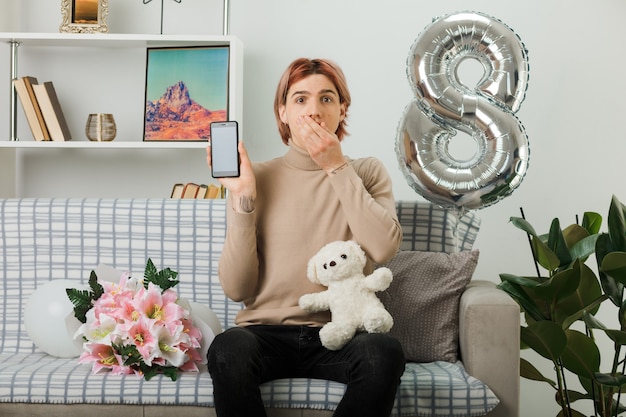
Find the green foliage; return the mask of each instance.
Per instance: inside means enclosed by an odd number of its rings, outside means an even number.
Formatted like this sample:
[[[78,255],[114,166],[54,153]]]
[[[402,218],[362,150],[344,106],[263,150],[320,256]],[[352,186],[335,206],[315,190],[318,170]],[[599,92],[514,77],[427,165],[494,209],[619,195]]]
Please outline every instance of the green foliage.
[[[65,290],[74,307],[74,316],[82,323],[86,323],[86,313],[93,307],[93,303],[103,295],[104,291],[103,287],[99,284],[95,271],[91,271],[89,281],[89,290],[82,290],[71,288]],[[143,284],[146,289],[150,282],[161,288],[164,291],[177,285],[179,282],[176,278],[179,274],[167,267],[159,272],[149,257],[148,258],[144,274],[144,279]]]
[[[626,303],[623,290],[626,283],[626,207],[613,195],[607,218],[608,232],[601,232],[602,216],[597,213],[585,212],[581,224],[572,224],[562,229],[559,219],[552,220],[548,234],[538,234],[530,223],[523,218],[511,217],[511,223],[529,236],[533,257],[536,264],[546,271],[536,277],[524,277],[506,273],[501,274],[499,288],[508,293],[519,305],[525,317],[525,322],[520,328],[521,347],[531,349],[552,363],[556,374],[556,382],[546,377],[529,362],[521,358],[520,375],[525,378],[546,383],[556,390],[555,399],[561,409],[556,417],[576,417],[585,415],[571,408],[571,403],[580,400],[593,400],[595,414],[603,417],[616,416],[626,410],[619,402],[622,387],[626,385],[626,361],[621,348],[626,345]],[[608,372],[600,372],[602,354],[597,346],[594,332],[605,335],[613,344],[612,365]],[[600,305],[608,299],[617,309],[617,328],[607,327],[595,317]],[[580,393],[568,389],[566,381],[568,373],[577,376],[586,392]],[[597,274],[585,263],[593,254],[596,260]],[[570,328],[578,322],[584,331]]]
[[[157,269],[154,265],[150,258],[148,259],[144,274],[144,285],[146,289],[149,283],[152,283],[160,287],[162,291],[164,291],[177,285],[179,282],[176,278],[178,274],[176,271],[173,271],[169,268],[159,271]]]
[[[151,378],[160,373],[164,374],[169,377],[172,381],[176,381],[178,376],[178,369],[174,366],[164,366],[153,364],[149,366],[142,359],[135,345],[121,345],[113,344],[112,347],[116,353],[120,355],[122,358],[124,365],[129,366],[143,374],[146,381],[150,380]]]
[[[99,299],[104,292],[103,287],[97,282],[97,278],[95,271],[91,271],[89,282],[89,290],[80,290],[71,288],[66,290],[66,294],[67,294],[74,307],[74,316],[82,323],[86,323],[86,314],[92,307],[95,300]]]

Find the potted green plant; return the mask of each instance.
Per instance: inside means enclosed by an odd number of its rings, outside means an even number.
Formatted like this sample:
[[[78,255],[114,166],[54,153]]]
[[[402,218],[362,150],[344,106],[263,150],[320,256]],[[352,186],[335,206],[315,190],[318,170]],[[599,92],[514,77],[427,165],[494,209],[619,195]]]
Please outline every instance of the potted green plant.
[[[575,223],[562,229],[558,218],[553,219],[548,234],[538,234],[530,223],[522,217],[511,217],[511,224],[527,233],[537,271],[537,276],[519,276],[506,273],[500,274],[501,282],[498,287],[506,292],[519,304],[525,319],[520,331],[522,349],[529,348],[553,363],[557,381],[546,377],[527,360],[521,358],[520,373],[522,377],[547,383],[555,390],[555,399],[561,408],[557,417],[585,417],[582,413],[572,408],[572,403],[581,400],[593,400],[594,415],[605,417],[619,415],[626,410],[620,403],[622,388],[626,386],[626,349],[621,348],[626,345],[626,303],[624,299],[624,287],[626,280],[626,207],[613,195],[607,218],[607,232],[601,232],[602,216],[593,212],[584,213],[581,224]],[[616,323],[610,328],[595,317],[601,305],[608,301],[615,308]],[[596,337],[608,337],[614,348],[611,352],[601,351],[596,342]],[[585,392],[579,392],[568,388],[567,376],[577,377]],[[611,368],[601,372],[602,356],[611,354]],[[597,274],[586,263],[595,254]]]

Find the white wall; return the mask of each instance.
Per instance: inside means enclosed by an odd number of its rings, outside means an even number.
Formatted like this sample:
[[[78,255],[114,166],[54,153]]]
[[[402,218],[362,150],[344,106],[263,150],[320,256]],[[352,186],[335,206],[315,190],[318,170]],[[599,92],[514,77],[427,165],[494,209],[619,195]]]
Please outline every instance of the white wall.
[[[526,0],[517,2],[497,0],[457,0],[437,1],[411,0],[231,0],[231,33],[242,39],[245,50],[244,107],[243,136],[253,160],[263,160],[281,155],[285,149],[277,134],[272,109],[273,94],[278,77],[289,62],[300,56],[329,58],[337,61],[346,73],[353,96],[349,122],[350,137],[345,140],[345,152],[352,157],[376,155],[385,163],[393,179],[396,199],[421,199],[409,186],[399,170],[394,151],[396,128],[404,108],[412,96],[405,74],[407,54],[413,42],[433,17],[459,10],[480,11],[499,18],[515,30],[529,50],[530,81],[526,99],[517,114],[526,129],[530,142],[531,159],[526,178],[515,192],[495,205],[478,212],[484,223],[476,246],[482,252],[476,276],[499,283],[499,273],[533,274],[534,270],[525,236],[507,223],[510,216],[519,216],[519,208],[523,207],[527,217],[541,231],[546,231],[553,216],[568,224],[588,209],[606,215],[612,193],[626,203],[625,171],[626,139],[624,131],[626,80],[626,55],[624,51],[626,2],[622,0]],[[522,415],[528,417],[556,415],[552,392],[543,385],[522,380]],[[27,24],[55,32],[59,24],[46,11]],[[25,0],[45,10],[51,9],[50,0]],[[111,172],[111,178],[124,178],[124,172]],[[3,119],[0,131],[6,132]]]

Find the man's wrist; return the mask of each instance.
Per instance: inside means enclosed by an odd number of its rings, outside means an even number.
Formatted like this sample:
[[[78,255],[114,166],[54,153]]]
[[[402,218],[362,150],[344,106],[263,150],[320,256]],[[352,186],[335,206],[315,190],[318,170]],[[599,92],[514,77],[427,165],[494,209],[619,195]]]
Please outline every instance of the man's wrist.
[[[347,167],[348,166],[348,162],[346,160],[344,163],[340,165],[329,171],[330,176],[331,175],[335,175],[336,174]]]

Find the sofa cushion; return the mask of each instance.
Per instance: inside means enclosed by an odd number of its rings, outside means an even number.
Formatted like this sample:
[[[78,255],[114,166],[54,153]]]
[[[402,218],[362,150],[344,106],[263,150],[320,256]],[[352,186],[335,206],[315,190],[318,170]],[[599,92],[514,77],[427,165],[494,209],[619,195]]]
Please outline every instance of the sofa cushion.
[[[411,251],[424,251],[452,253],[471,250],[477,237],[481,222],[480,218],[473,210],[462,215],[454,211],[432,204],[401,200],[396,202],[396,208],[398,219],[403,231],[403,239],[400,249]]]
[[[477,264],[479,252],[475,250],[449,254],[438,252],[401,251],[386,265],[393,272],[393,281],[387,290],[379,294],[381,300],[394,319],[394,325],[389,333],[399,339],[403,347],[407,360],[418,362],[445,361],[452,362],[458,361],[458,337],[459,325],[458,321],[460,296],[470,280]]]

